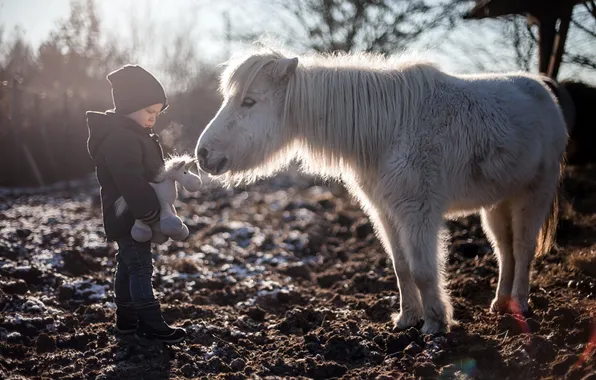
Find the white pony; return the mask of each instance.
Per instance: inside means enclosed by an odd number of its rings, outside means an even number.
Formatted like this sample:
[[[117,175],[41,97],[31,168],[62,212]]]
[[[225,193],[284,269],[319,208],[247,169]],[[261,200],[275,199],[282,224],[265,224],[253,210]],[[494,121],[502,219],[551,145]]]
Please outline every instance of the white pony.
[[[423,318],[422,333],[446,332],[455,321],[444,278],[445,234],[440,233],[444,217],[457,217],[480,211],[484,229],[499,259],[499,280],[491,311],[505,311],[513,307],[524,313],[528,311],[530,269],[534,256],[550,249],[557,221],[555,201],[567,138],[566,125],[556,99],[537,76],[522,73],[471,75],[450,75],[427,63],[415,60],[408,62],[367,54],[308,55],[298,58],[265,48],[229,62],[221,78],[222,107],[198,139],[195,153],[202,169],[232,185],[272,175],[294,159],[300,159],[305,172],[341,179],[367,212],[386,251],[391,255],[400,293],[400,313],[393,316],[395,327],[400,330],[416,325]]]
[[[186,155],[174,156],[166,160],[163,168],[154,181],[149,183],[155,191],[160,203],[161,208],[159,221],[150,226],[137,218],[130,232],[134,240],[141,242],[152,241],[159,244],[163,243],[170,238],[174,240],[183,240],[187,238],[189,234],[188,228],[178,216],[174,207],[174,203],[178,195],[176,182],[180,183],[185,189],[191,192],[199,191],[201,184],[201,177],[191,171],[191,168],[196,165],[196,160],[190,156]],[[123,197],[119,197],[116,201],[114,205],[116,212],[116,216],[121,216],[128,206]]]

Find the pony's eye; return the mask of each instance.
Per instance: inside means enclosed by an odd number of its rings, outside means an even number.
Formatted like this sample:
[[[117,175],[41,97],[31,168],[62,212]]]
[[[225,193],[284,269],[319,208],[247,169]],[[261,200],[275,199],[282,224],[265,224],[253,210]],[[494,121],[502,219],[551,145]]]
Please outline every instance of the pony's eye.
[[[253,106],[256,102],[254,99],[247,97],[243,99],[241,106],[249,108]]]
[[[187,174],[187,171],[184,171],[184,174]]]

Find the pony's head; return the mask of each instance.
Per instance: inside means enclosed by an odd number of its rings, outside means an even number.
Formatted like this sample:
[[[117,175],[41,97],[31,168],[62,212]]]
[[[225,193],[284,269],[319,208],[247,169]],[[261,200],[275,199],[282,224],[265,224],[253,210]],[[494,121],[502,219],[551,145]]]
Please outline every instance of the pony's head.
[[[220,79],[220,92],[223,97],[222,106],[198,139],[195,153],[201,169],[213,175],[228,173],[233,177],[243,177],[257,176],[259,169],[273,163],[272,158],[289,143],[288,129],[283,123],[288,82],[295,73],[299,58],[288,58],[277,52],[268,50],[263,52],[252,53],[239,59],[229,61]]]
[[[171,179],[181,184],[187,191],[194,192],[200,190],[202,183],[200,176],[193,172],[191,169],[196,166],[196,160],[192,157],[188,155],[182,155],[178,156],[172,156],[165,161],[164,169],[158,178],[158,182],[167,178]]]

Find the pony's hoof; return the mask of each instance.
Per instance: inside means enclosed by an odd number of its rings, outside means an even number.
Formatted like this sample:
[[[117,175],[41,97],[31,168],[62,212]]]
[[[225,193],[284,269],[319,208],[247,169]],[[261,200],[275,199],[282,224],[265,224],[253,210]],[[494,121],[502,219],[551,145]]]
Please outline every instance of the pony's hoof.
[[[398,331],[406,330],[411,327],[420,327],[422,317],[422,313],[406,312],[404,314],[403,310],[402,312],[393,315],[392,317],[394,324],[393,330]]]
[[[431,335],[447,333],[450,331],[450,326],[447,322],[443,321],[433,320],[425,320],[423,325],[420,331],[423,334],[427,334]]]
[[[521,302],[514,297],[506,296],[502,296],[494,299],[491,304],[490,310],[492,313],[503,314],[509,314],[521,315],[525,317],[532,316],[533,312],[529,306],[528,302]]]
[[[510,312],[509,306],[511,299],[511,297],[497,297],[491,302],[490,311],[492,313],[499,314],[503,314],[509,312]]]

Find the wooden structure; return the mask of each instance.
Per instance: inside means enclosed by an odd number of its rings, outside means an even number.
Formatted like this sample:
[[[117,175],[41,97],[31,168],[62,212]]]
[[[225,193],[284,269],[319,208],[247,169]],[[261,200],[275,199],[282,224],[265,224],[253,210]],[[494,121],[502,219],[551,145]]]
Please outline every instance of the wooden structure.
[[[594,0],[478,0],[476,5],[464,15],[464,19],[496,18],[500,16],[515,14],[526,15],[529,24],[537,24],[539,29],[538,39],[539,47],[539,72],[552,78],[556,79],[564,50],[564,46],[571,19],[573,8],[580,3],[590,3],[594,6]]]

